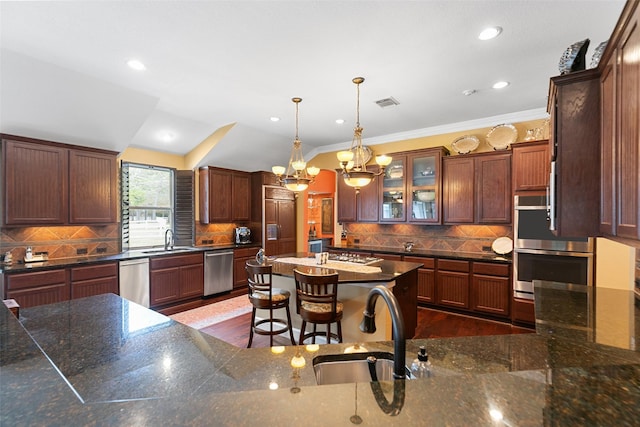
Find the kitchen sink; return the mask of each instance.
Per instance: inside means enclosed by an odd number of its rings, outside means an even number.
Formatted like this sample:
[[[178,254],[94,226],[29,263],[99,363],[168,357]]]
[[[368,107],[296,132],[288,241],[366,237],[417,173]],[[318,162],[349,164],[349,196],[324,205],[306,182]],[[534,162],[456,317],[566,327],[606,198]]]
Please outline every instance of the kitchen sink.
[[[178,252],[189,251],[193,249],[194,248],[188,247],[176,247],[167,249],[162,248],[152,249],[141,251],[145,254],[150,254],[169,253],[173,253]]]
[[[363,382],[371,382],[372,380],[367,359],[372,355],[375,359],[375,370],[378,381],[393,381],[394,362],[393,354],[388,352],[367,352],[363,353],[337,354],[316,356],[313,360],[313,366],[317,385]],[[410,371],[405,367],[407,378],[410,378]]]

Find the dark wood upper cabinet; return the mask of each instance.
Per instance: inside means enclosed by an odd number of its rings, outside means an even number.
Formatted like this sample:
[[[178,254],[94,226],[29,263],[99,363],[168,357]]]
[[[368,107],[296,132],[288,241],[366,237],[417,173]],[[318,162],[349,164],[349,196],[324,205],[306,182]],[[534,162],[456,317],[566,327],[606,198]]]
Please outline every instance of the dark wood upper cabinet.
[[[510,223],[512,214],[511,181],[511,152],[503,152],[480,156],[475,159],[475,164],[476,192],[477,196],[476,205],[476,221],[483,224],[498,223]]]
[[[432,148],[434,149],[422,150],[415,152],[408,152],[407,157],[408,174],[407,175],[407,193],[408,205],[407,220],[412,223],[441,224],[441,201],[442,187],[441,168],[442,158],[450,153],[445,147]]]
[[[2,139],[4,174],[4,225],[39,225],[43,224],[60,225],[67,223],[68,211],[68,150],[62,147],[8,139]]]
[[[69,224],[117,223],[117,201],[118,197],[117,188],[117,170],[116,157],[112,155],[96,153],[79,150],[69,150],[69,184],[70,188],[69,195]]]
[[[512,145],[512,172],[513,192],[516,194],[531,194],[535,193],[542,194],[546,192],[549,184],[550,160],[549,144],[547,140],[532,142],[520,143]]]
[[[373,181],[366,186],[361,188],[356,198],[357,200],[357,220],[361,222],[378,222],[379,218],[379,212],[380,196],[379,183],[380,177],[376,177]],[[368,166],[367,170],[377,173],[379,171],[378,167]],[[341,175],[338,179],[342,179]]]
[[[235,221],[249,221],[251,214],[251,199],[250,195],[251,187],[251,177],[249,173],[234,173],[232,176],[232,190],[233,194],[232,201],[232,216]]]
[[[443,219],[445,224],[474,224],[510,223],[512,206],[511,197],[511,151],[485,153],[447,157],[443,158]]]
[[[449,153],[445,146],[390,154],[394,159],[386,169],[385,173],[377,177],[368,185],[361,188],[359,193],[344,183],[340,170],[338,170],[337,214],[338,222],[368,222],[389,223],[406,222],[430,224],[441,224],[441,196],[442,192],[441,159]],[[380,169],[376,164],[366,167],[376,174]]]
[[[393,160],[387,167],[385,172],[380,178],[380,187],[381,201],[379,215],[380,222],[387,223],[405,222],[407,219],[407,206],[406,202],[407,182],[407,159],[406,155],[393,154]]]
[[[341,223],[348,222],[356,222],[357,218],[357,200],[355,188],[347,185],[344,181],[341,171],[339,169],[337,172],[337,222]]]
[[[116,152],[93,149],[10,135],[2,135],[3,192],[3,226],[12,226],[87,224],[104,224],[117,222],[117,173]]]
[[[640,30],[639,26],[640,14],[637,10],[623,34],[616,50],[615,77],[615,112],[613,121],[616,127],[614,131],[616,145],[614,149],[618,174],[616,181],[617,191],[615,232],[617,236],[637,239],[640,237],[639,220],[638,177],[640,171],[638,161],[640,146],[640,64],[638,60],[638,52],[640,48]]]
[[[474,223],[475,192],[474,178],[475,172],[475,165],[474,158],[467,155],[455,156],[443,158],[443,220],[445,224],[466,223]]]
[[[551,155],[555,165],[555,173],[551,184],[556,192],[551,202],[553,215],[552,222],[556,226],[551,229],[559,236],[571,237],[592,236],[599,234],[600,190],[600,89],[599,73],[597,69],[590,69],[551,78],[550,84],[548,110],[551,116],[551,130],[550,141]]]
[[[199,208],[200,222],[204,224],[215,223],[246,222],[250,220],[251,212],[251,175],[247,172],[211,167],[201,167],[199,171],[199,195],[200,203]]]
[[[616,163],[616,148],[615,144],[616,138],[616,127],[614,123],[616,113],[615,92],[615,61],[616,59],[614,55],[605,67],[601,76],[601,151],[600,166],[601,170],[600,195],[600,232],[604,234],[615,235],[616,231],[614,218],[616,210],[614,204],[617,197],[617,193],[616,176],[617,172]]]

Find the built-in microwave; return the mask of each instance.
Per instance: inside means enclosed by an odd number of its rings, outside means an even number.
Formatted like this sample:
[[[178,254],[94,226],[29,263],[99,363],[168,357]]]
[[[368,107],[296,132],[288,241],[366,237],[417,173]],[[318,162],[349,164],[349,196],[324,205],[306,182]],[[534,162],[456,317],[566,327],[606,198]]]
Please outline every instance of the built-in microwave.
[[[571,252],[593,252],[594,247],[593,238],[587,237],[558,237],[550,230],[550,211],[545,196],[515,196],[514,201],[514,249],[521,248]]]

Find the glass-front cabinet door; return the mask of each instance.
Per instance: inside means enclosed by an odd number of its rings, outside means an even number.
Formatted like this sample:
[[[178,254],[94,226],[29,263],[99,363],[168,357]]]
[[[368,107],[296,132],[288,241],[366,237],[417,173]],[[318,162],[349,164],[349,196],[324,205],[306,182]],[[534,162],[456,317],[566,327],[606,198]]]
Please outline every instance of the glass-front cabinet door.
[[[442,155],[446,154],[446,151],[439,149],[435,149],[430,151],[409,155],[407,159],[409,166],[409,175],[407,181],[409,204],[410,210],[408,221],[412,222],[429,223],[441,223],[441,177],[440,168]]]
[[[380,222],[405,222],[407,217],[405,196],[406,188],[406,157],[402,156],[393,156],[393,160],[389,165],[385,171],[382,181],[382,203],[380,213]]]

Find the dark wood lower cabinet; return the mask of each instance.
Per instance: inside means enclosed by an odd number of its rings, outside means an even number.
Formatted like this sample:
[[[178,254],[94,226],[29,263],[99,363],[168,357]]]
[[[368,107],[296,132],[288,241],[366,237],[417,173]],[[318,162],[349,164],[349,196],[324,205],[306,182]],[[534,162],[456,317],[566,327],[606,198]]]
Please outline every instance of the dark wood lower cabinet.
[[[403,261],[410,262],[420,263],[424,266],[418,269],[418,291],[417,298],[418,302],[435,303],[435,259],[433,258],[409,257],[405,256]]]
[[[150,259],[150,307],[157,307],[192,298],[202,297],[204,294],[204,265],[202,253],[158,257]]]
[[[83,266],[33,272],[11,274],[5,275],[5,297],[9,299],[15,299],[21,308],[25,308],[54,303],[106,293],[119,294],[118,262],[109,262]]]
[[[97,265],[71,268],[71,299],[79,298],[108,293],[120,294],[119,293],[118,262],[114,262]]]
[[[414,270],[399,277],[393,289],[393,293],[396,298],[403,317],[406,338],[411,338],[415,336],[417,325],[417,289],[416,284],[418,271]]]
[[[523,324],[529,326],[535,326],[535,315],[534,302],[533,300],[529,300],[517,298],[513,298],[512,321],[514,323]]]
[[[531,327],[535,322],[535,317],[533,311],[533,302],[512,302],[511,264],[444,258],[424,257],[413,255],[372,253],[358,250],[352,251],[364,256],[372,256],[397,261],[402,261],[423,264],[417,271],[417,294],[416,301],[429,307],[447,309],[458,312],[503,320],[510,320],[515,323],[525,324]],[[337,253],[348,252],[334,249],[329,252]]]
[[[470,309],[470,261],[438,259],[436,277],[436,300],[437,304],[461,309]]]
[[[487,313],[493,315],[505,317],[509,316],[510,312],[509,308],[511,300],[509,266],[504,264],[493,264],[489,263],[473,262],[472,295],[472,310]]]
[[[246,262],[249,260],[254,259],[259,249],[256,247],[252,247],[250,248],[242,248],[234,250],[234,269],[233,286],[234,290],[239,289],[245,288],[248,284],[247,279],[247,274],[245,268]]]
[[[70,300],[70,286],[67,269],[61,269],[36,272],[7,275],[5,282],[6,289],[5,298],[10,299],[15,299],[21,308],[25,308],[65,301]]]

